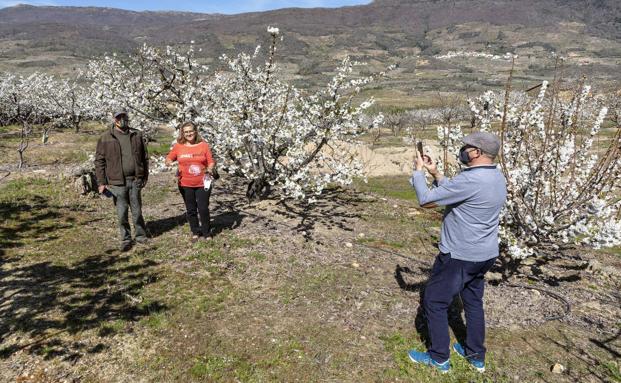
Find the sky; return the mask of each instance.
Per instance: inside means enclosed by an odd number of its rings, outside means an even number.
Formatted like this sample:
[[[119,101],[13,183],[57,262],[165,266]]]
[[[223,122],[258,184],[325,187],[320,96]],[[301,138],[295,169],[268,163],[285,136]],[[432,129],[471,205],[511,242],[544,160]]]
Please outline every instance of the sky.
[[[336,7],[365,4],[369,4],[372,0],[207,0],[201,1],[179,0],[149,1],[141,0],[125,1],[111,0],[99,1],[75,0],[0,0],[0,8],[12,6],[19,4],[63,6],[90,6],[118,8],[139,11],[147,10],[156,11],[164,10],[230,14],[268,10],[292,7],[302,7],[306,8],[319,7]]]

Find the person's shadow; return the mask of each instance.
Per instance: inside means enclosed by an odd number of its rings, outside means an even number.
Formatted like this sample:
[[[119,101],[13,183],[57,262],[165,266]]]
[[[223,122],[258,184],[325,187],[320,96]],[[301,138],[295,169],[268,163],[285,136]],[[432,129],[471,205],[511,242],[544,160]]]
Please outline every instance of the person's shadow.
[[[414,323],[415,327],[426,347],[430,348],[430,340],[427,322],[423,306],[423,302],[425,286],[431,272],[431,268],[424,266],[418,266],[416,271],[406,266],[397,265],[394,274],[397,283],[401,289],[411,292],[418,292],[418,299],[419,303]],[[449,326],[458,342],[464,345],[466,337],[466,325],[462,317],[463,305],[460,296],[456,295],[448,310],[448,316]]]
[[[165,234],[165,233],[185,224],[186,224],[186,217],[185,213],[146,222],[147,231],[150,237],[155,238]]]
[[[232,230],[240,226],[242,221],[246,216],[246,215],[239,211],[225,211],[227,212],[222,212],[212,217],[211,222],[212,231],[212,235],[216,235],[220,233],[225,230]]]

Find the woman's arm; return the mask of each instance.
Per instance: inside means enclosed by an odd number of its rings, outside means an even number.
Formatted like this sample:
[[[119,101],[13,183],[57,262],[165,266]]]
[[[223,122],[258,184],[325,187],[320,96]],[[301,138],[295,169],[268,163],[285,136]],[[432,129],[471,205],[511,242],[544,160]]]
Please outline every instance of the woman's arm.
[[[212,174],[216,164],[211,151],[209,144],[205,143],[206,147],[205,160],[206,158],[207,165],[206,172],[210,174]]]

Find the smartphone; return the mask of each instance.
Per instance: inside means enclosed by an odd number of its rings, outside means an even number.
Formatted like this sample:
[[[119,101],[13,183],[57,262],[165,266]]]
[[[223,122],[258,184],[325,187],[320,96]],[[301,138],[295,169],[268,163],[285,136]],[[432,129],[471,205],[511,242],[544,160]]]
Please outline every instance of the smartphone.
[[[418,141],[416,147],[417,145],[417,149],[421,156],[422,157],[424,157],[423,149],[423,145],[421,141]]]

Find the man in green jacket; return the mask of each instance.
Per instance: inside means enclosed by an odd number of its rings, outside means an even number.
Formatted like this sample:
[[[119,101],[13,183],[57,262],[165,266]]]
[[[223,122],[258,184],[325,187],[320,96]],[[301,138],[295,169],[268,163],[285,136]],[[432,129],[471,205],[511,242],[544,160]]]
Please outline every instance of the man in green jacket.
[[[95,168],[99,194],[106,193],[106,189],[112,196],[116,208],[121,239],[120,251],[128,251],[132,245],[131,233],[128,218],[129,207],[131,207],[136,242],[143,243],[147,242],[145,223],[141,209],[141,190],[146,185],[148,177],[148,158],[147,147],[141,131],[129,128],[129,120],[127,111],[120,110],[114,113],[114,125],[101,136],[97,143],[95,159]]]

